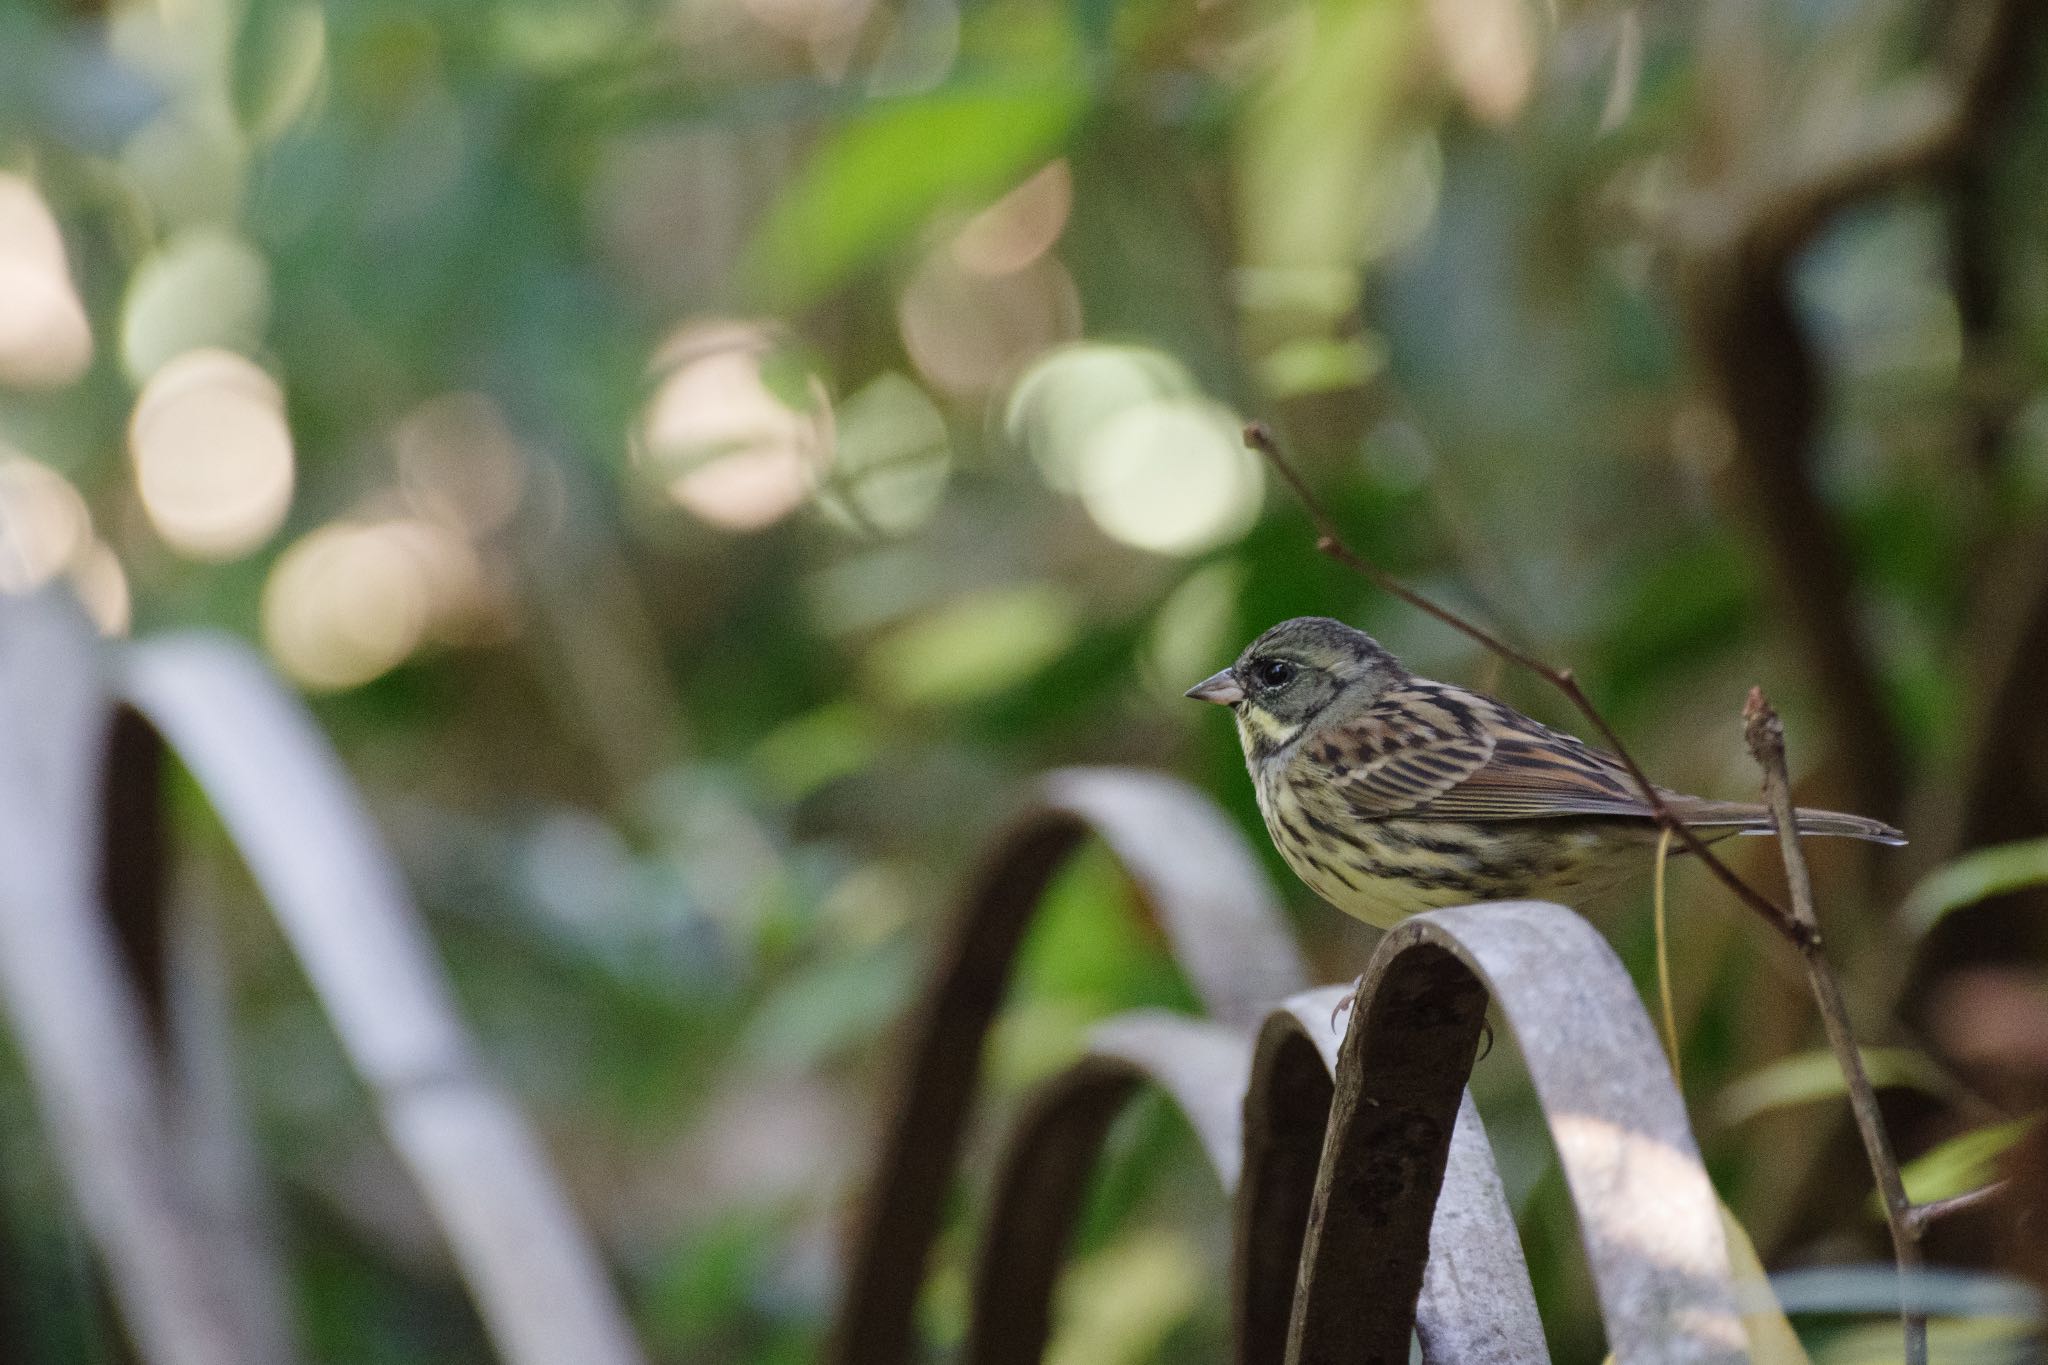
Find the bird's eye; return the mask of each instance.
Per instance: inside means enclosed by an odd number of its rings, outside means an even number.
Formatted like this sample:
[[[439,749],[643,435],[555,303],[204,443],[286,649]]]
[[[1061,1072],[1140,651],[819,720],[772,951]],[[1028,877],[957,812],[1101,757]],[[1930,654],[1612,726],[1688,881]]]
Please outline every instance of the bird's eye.
[[[1292,680],[1296,672],[1296,666],[1288,661],[1280,659],[1268,659],[1255,664],[1253,672],[1256,681],[1263,688],[1272,689],[1281,687]]]

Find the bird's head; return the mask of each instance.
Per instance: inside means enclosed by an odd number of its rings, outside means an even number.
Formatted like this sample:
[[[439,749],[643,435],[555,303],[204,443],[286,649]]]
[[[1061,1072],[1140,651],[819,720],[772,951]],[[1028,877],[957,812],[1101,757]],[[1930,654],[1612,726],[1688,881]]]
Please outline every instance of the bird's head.
[[[1289,745],[1326,713],[1347,714],[1370,703],[1409,675],[1398,661],[1367,634],[1329,618],[1301,617],[1279,623],[1251,642],[1234,664],[1189,689],[1185,696],[1232,707],[1248,754],[1257,759]]]

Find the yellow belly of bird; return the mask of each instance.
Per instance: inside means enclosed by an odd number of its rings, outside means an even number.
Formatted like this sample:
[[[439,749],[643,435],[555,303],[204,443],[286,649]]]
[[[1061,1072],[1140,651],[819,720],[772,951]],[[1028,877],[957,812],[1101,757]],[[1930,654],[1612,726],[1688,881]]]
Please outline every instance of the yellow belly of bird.
[[[1565,818],[1475,822],[1393,817],[1369,820],[1306,809],[1288,783],[1259,781],[1259,804],[1270,834],[1288,864],[1311,889],[1340,910],[1385,929],[1422,910],[1489,900],[1546,899],[1583,909],[1639,869],[1647,874],[1650,860],[1647,850],[1634,858],[1635,832],[1608,822]]]

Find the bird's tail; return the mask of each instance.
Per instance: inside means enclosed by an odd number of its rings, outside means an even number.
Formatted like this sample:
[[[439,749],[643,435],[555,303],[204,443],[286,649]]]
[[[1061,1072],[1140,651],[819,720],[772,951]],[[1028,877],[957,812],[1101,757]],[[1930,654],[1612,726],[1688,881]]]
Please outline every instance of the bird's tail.
[[[1771,835],[1776,829],[1769,808],[1759,804],[1700,800],[1695,802],[1673,803],[1673,812],[1691,828],[1749,835]],[[1883,822],[1863,816],[1809,808],[1796,809],[1798,831],[1803,835],[1848,837],[1893,846],[1902,846],[1908,842],[1903,832]]]

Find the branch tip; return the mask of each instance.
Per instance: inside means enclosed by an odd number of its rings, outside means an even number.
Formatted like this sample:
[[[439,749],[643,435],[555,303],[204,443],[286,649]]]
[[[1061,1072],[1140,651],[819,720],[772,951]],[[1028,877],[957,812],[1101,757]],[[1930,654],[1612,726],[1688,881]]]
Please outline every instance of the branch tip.
[[[1767,781],[1773,768],[1782,768],[1785,762],[1784,728],[1782,720],[1759,687],[1753,686],[1743,708],[1745,740],[1755,761],[1766,770]]]

